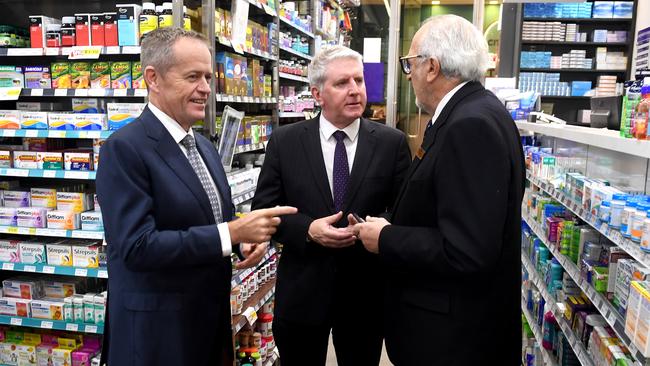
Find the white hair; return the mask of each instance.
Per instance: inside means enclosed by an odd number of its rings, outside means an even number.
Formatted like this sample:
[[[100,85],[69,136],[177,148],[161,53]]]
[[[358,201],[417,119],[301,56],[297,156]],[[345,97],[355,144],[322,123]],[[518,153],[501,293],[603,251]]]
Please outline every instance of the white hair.
[[[480,81],[484,76],[488,66],[488,48],[487,43],[481,32],[471,23],[464,18],[454,15],[433,16],[424,23],[427,27],[419,45],[418,54],[437,59],[440,64],[442,74],[448,78],[458,78],[462,81]]]
[[[356,59],[361,65],[363,62],[363,58],[359,53],[347,47],[337,45],[323,48],[314,58],[308,66],[308,75],[310,86],[314,86],[320,89],[323,87],[326,77],[327,66],[333,61],[337,59]]]

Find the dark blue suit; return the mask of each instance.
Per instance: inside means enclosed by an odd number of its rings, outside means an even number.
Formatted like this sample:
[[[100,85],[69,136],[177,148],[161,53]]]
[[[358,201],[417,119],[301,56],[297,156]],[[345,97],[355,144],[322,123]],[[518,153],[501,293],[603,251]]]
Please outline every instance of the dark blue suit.
[[[106,346],[109,364],[113,366],[142,366],[221,365],[223,350],[230,350],[231,341],[229,299],[231,271],[230,257],[223,258],[219,235],[208,197],[188,160],[161,122],[146,108],[137,120],[114,133],[102,147],[97,182],[97,191],[104,220],[108,255],[109,287]],[[221,195],[223,220],[230,221],[234,215],[229,186],[217,152],[206,138],[195,133],[197,147]]]

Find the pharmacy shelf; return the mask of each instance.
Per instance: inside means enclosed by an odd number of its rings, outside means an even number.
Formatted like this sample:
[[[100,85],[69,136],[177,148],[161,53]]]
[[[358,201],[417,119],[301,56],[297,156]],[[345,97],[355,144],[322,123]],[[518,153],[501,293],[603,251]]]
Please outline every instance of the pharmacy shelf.
[[[5,325],[27,327],[45,329],[51,329],[67,331],[98,334],[103,334],[104,330],[104,325],[96,325],[76,323],[69,323],[64,321],[50,320],[46,320],[22,317],[0,315],[0,324]]]
[[[273,279],[268,282],[260,287],[258,291],[253,294],[244,304],[242,308],[245,312],[249,308],[253,308],[254,311],[257,312],[272,298],[275,292],[275,279]],[[248,322],[247,318],[242,314],[237,315],[233,316],[232,325],[233,333],[235,334],[239,332]]]
[[[535,338],[540,347],[540,349],[545,366],[556,366],[558,365],[553,358],[549,353],[549,351],[542,347],[542,343],[543,339],[541,331],[538,324],[537,324],[527,308],[525,299],[522,296],[521,305],[522,313],[524,314],[527,321],[530,327],[533,332]]]
[[[613,328],[623,344],[629,349],[631,354],[636,361],[635,365],[650,365],[650,357],[647,361],[625,333],[625,319],[607,299],[603,294],[596,291],[594,287],[582,278],[580,271],[576,264],[557,250],[556,246],[551,244],[544,235],[544,231],[536,221],[526,215],[522,215],[523,219],[554,256],[573,280],[605,319],[609,325]]]
[[[305,114],[302,112],[280,112],[279,114],[279,118],[305,118]]]
[[[273,366],[275,362],[279,359],[279,352],[276,346],[273,351],[271,356],[265,361],[264,365],[267,366]]]
[[[7,234],[21,235],[38,236],[55,237],[64,238],[91,239],[100,240],[104,238],[104,232],[102,231],[67,230],[61,229],[34,228],[11,226],[0,226],[0,234]]]
[[[135,97],[139,98],[143,97],[147,97],[148,94],[147,89],[33,89],[23,88],[21,91],[20,96],[25,97]]]
[[[85,268],[62,266],[57,266],[45,264],[29,264],[5,262],[0,262],[1,270],[23,272],[62,275],[68,276],[100,278],[108,278],[108,273],[107,268]]]
[[[606,46],[617,47],[621,47],[628,46],[628,43],[624,42],[573,42],[553,41],[531,40],[522,40],[522,44],[527,45],[545,45],[573,47],[575,46],[580,47],[590,46],[601,47]]]
[[[321,36],[322,39],[328,41],[332,41],[336,39],[336,37],[330,34],[319,28],[317,28],[315,32],[317,35]]]
[[[60,138],[83,139],[106,139],[115,131],[70,131],[48,130],[24,129],[0,129],[0,137],[18,137],[51,138]]]
[[[82,46],[80,47],[71,47],[49,48],[0,48],[0,57],[13,56],[17,57],[32,56],[68,56],[74,49],[93,48],[100,47],[100,55],[138,55],[142,52],[140,46],[116,46],[112,47],[86,46]]]
[[[526,17],[522,20],[527,21],[541,21],[558,22],[581,23],[628,23],[632,22],[632,18],[564,18],[542,17]]]
[[[582,366],[594,366],[593,360],[586,350],[584,344],[578,339],[561,312],[554,297],[549,293],[545,283],[540,276],[528,258],[522,252],[521,259],[522,263],[529,275],[530,280],[532,281],[539,290],[546,303],[550,306],[552,312],[556,319],[558,324],[568,340],[570,345],[579,361]]]
[[[273,16],[271,17],[276,17],[278,16],[276,10],[270,7],[266,4],[263,4],[256,0],[247,0],[248,3],[262,10],[268,15]]]
[[[586,100],[592,98],[588,96],[563,96],[545,95],[541,95],[541,98],[546,99],[552,99],[565,100],[563,99],[574,100],[582,99]]]
[[[256,267],[240,270],[234,273],[231,280],[231,287],[234,287],[242,283],[244,280],[246,278],[258,270],[258,268],[266,263],[271,257],[277,253],[275,247],[271,247],[263,258]]]
[[[277,61],[277,57],[275,57],[269,53],[265,51],[261,51],[253,49],[244,49],[243,52],[245,54],[255,56],[263,59],[269,61]],[[217,37],[217,41],[222,45],[231,48],[235,50],[230,40],[224,37]]]
[[[567,125],[563,125],[522,122],[516,122],[517,128],[580,143],[650,159],[650,141],[646,141],[624,138],[619,135],[619,131]]]
[[[252,199],[255,193],[256,188],[253,189],[245,192],[232,197],[232,201],[234,205],[237,205]]]
[[[235,152],[233,153],[237,154],[254,151],[263,150],[265,149],[265,145],[262,141],[262,143],[251,144],[236,146],[235,148]]]
[[[571,68],[562,68],[558,69],[548,68],[520,68],[520,72],[552,72],[575,73],[590,73],[594,74],[607,73],[615,73],[624,74],[628,71],[624,69],[619,70],[613,69],[593,69]]]
[[[638,262],[647,268],[650,268],[650,254],[641,250],[638,243],[636,243],[622,235],[619,230],[611,227],[606,223],[599,222],[597,215],[593,215],[581,205],[566,196],[564,192],[556,188],[551,184],[539,178],[534,176],[528,170],[525,175],[531,183],[541,189],[571,211],[582,220],[587,223],[616,245],[624,250]]]
[[[258,97],[242,96],[238,96],[223,94],[216,94],[216,98],[217,102],[243,103],[269,104],[277,103],[277,97]]]
[[[96,171],[79,171],[57,170],[29,169],[5,168],[0,168],[0,176],[23,177],[48,178],[61,179],[69,179],[92,180],[96,180]]]
[[[287,79],[301,82],[309,84],[309,79],[305,77],[295,75],[281,72],[279,73],[279,77],[283,79]]]
[[[281,50],[294,55],[305,59],[310,61],[313,60],[313,57],[304,53],[296,51],[290,48],[282,46],[279,46],[280,50]]]
[[[313,39],[315,37],[314,33],[300,27],[292,22],[292,21],[280,16],[279,18],[281,22],[281,24],[284,24],[296,30],[309,37]]]

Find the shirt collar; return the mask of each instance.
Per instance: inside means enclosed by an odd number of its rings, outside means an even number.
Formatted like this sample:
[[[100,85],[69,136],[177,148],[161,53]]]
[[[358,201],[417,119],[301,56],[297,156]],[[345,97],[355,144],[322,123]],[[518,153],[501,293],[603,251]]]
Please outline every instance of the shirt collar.
[[[148,107],[151,111],[158,119],[163,125],[170,134],[176,143],[179,144],[188,134],[194,137],[193,130],[191,127],[187,133],[181,125],[150,102],[149,101]]]
[[[442,99],[436,108],[435,112],[432,118],[432,124],[436,122],[437,119],[446,105],[451,99],[464,85],[468,83],[468,81],[466,81],[459,84],[447,93]]]
[[[326,140],[329,140],[335,132],[339,130],[339,129],[326,119],[322,113],[320,115],[319,124],[320,130]],[[360,119],[358,118],[349,125],[343,129],[341,129],[352,142],[357,138],[360,126]]]

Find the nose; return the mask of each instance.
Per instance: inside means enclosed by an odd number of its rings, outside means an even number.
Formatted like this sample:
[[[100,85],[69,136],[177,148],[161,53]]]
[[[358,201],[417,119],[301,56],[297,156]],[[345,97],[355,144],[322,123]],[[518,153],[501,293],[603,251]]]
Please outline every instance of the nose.
[[[202,76],[201,81],[199,84],[198,91],[209,94],[211,91],[210,87],[210,83],[208,79]]]
[[[349,94],[354,95],[358,94],[360,90],[360,86],[357,84],[355,80],[351,80],[351,85],[349,89]]]

